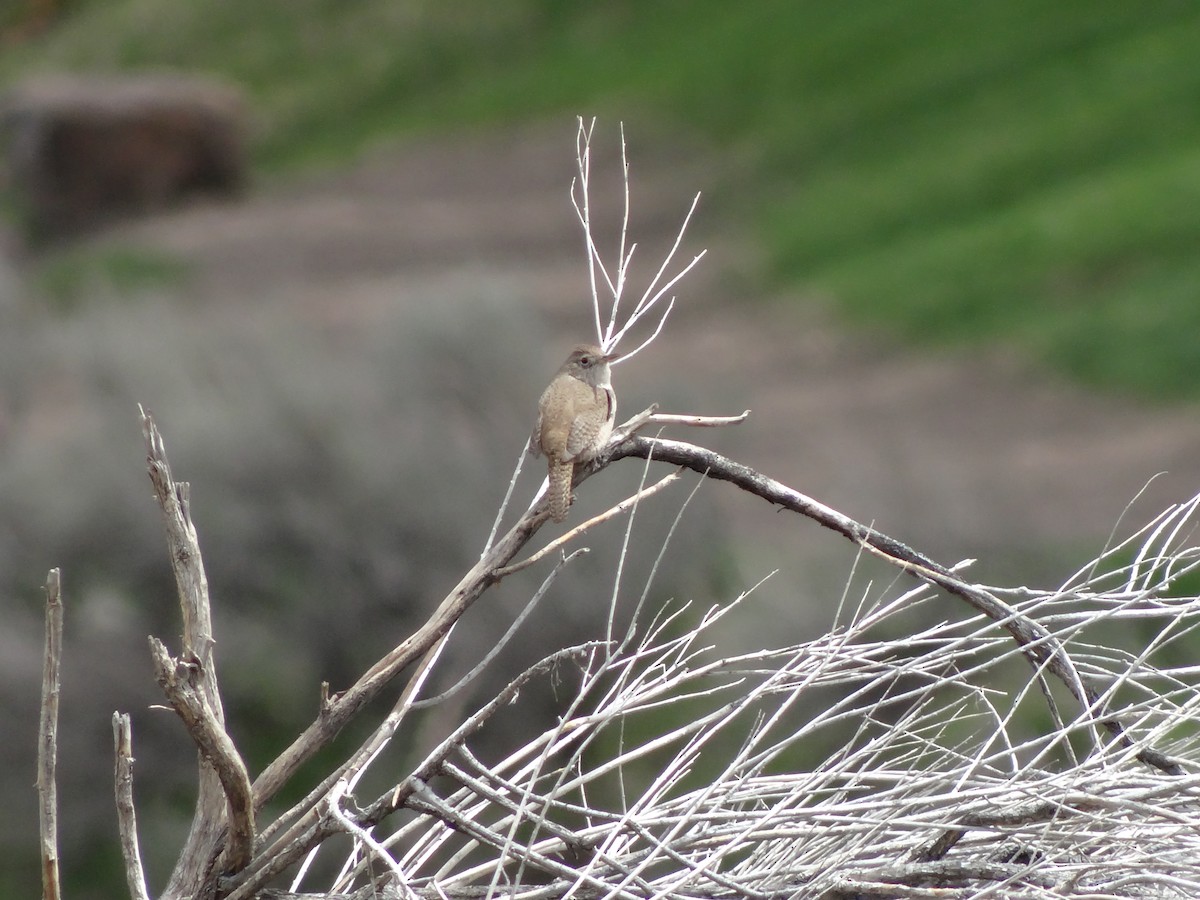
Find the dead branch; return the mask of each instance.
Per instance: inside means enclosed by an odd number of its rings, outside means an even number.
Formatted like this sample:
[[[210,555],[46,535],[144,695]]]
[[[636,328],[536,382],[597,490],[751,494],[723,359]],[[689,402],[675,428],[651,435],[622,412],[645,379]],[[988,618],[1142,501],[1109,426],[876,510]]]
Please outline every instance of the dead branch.
[[[254,782],[255,806],[260,809],[295,773],[300,766],[332,741],[346,724],[398,674],[427,651],[496,580],[496,571],[509,563],[545,520],[545,511],[541,515],[525,514],[461,580],[445,598],[425,624],[371,667],[351,688],[331,699],[315,720]]]
[[[357,828],[371,828],[396,810],[405,808],[417,789],[416,781],[424,782],[437,775],[448,756],[459,748],[497,712],[515,700],[522,687],[567,659],[592,649],[572,647],[557,652],[531,667],[507,685],[487,704],[469,718],[441,743],[409,777],[352,817]],[[249,900],[275,876],[285,871],[328,836],[343,829],[337,820],[327,815],[319,815],[315,810],[268,848],[262,848],[253,862],[243,871],[226,882],[229,891],[227,900]]]
[[[157,679],[170,703],[180,717],[203,757],[216,772],[225,794],[228,810],[228,842],[222,869],[228,872],[236,872],[245,867],[253,853],[255,838],[255,819],[249,774],[236,746],[218,719],[200,686],[201,668],[197,660],[173,660],[160,640],[151,637],[149,641]]]
[[[953,891],[960,897],[960,891],[983,883],[1004,884],[1030,884],[1049,889],[1056,887],[1054,879],[1031,871],[1027,865],[1019,863],[969,861],[964,863],[950,862],[913,863],[850,874],[843,878],[823,896],[831,900],[856,900],[874,897],[890,900],[900,897],[919,897],[926,898],[943,896],[942,891]]]
[[[221,880],[233,898],[248,898],[349,822],[368,829],[401,807],[434,813],[426,785],[452,751],[498,707],[494,704],[467,723],[470,728],[446,744],[407,780],[356,815],[339,807],[335,816],[328,805],[328,794],[347,770],[342,766],[285,817],[294,823],[254,853],[254,815],[312,755],[329,744],[347,722],[404,669],[433,650],[467,608],[511,569],[505,568],[546,519],[545,510],[536,504],[472,567],[424,625],[373,666],[350,689],[325,703],[317,719],[259,776],[250,794],[239,757],[224,731],[218,711],[205,709],[204,666],[196,659],[184,657],[185,665],[176,665],[159,643],[155,648],[161,682],[224,790],[234,821],[224,868],[232,876]],[[988,591],[963,582],[950,568],[764,475],[709,450],[683,442],[630,435],[628,431],[655,420],[649,410],[616,435],[606,455],[579,469],[577,483],[619,459],[635,456],[669,463],[724,481],[815,520],[918,577],[964,600],[1006,628],[1032,663],[1061,679],[1084,706],[1095,710],[1101,694],[1077,672],[1054,635]],[[194,532],[186,515],[186,490],[170,481],[161,439],[154,430],[152,474],[163,474],[165,509],[176,498],[176,518],[169,517],[194,543]],[[1138,758],[1174,775],[1181,771],[1176,762],[1153,750],[1141,749]],[[199,568],[198,552],[184,541],[176,558]],[[209,871],[225,837],[222,826],[210,846]],[[934,845],[948,850],[959,838],[948,834]],[[664,423],[693,424],[698,417],[667,417]],[[1120,724],[1110,715],[1104,721],[1113,733],[1123,736]],[[552,859],[546,875],[563,876]],[[478,839],[496,846],[496,837],[479,834]],[[927,856],[912,863],[935,863]],[[720,423],[740,421],[742,417],[729,417]],[[211,649],[211,638],[198,644]]]
[[[119,834],[127,884],[132,900],[149,900],[137,836],[136,815],[133,799],[132,778],[133,765],[131,723],[129,714],[114,713],[112,719],[114,738],[115,764],[114,779]]]
[[[176,581],[183,624],[183,658],[195,661],[196,688],[211,714],[215,726],[224,733],[224,718],[213,651],[214,643],[208,585],[195,527],[190,517],[189,484],[173,480],[161,434],[152,416],[139,406],[147,455],[148,473],[164,518],[169,554]],[[221,777],[201,748],[198,760],[198,781],[197,804],[189,834],[163,896],[169,898],[194,896],[197,885],[206,884],[219,856],[219,848],[224,839],[227,798]]]
[[[164,517],[168,547],[178,590],[183,622],[183,653],[196,658],[200,668],[200,684],[216,714],[223,719],[212,649],[214,645],[208,587],[196,531],[190,517],[189,486],[187,482],[176,482],[172,476],[162,437],[151,414],[143,409],[141,413],[147,453],[148,472]]]
[[[46,601],[46,624],[39,738],[37,787],[39,799],[40,846],[44,900],[57,900],[61,895],[57,825],[57,786],[56,777],[58,712],[61,681],[61,667],[63,624],[63,611],[60,592],[60,569],[50,569],[45,585]]]
[[[226,837],[225,809],[235,810],[235,832],[224,868],[232,874],[251,857],[247,850],[253,846],[253,814],[261,809],[308,759],[328,745],[348,722],[398,674],[435,645],[465,611],[496,579],[495,572],[507,564],[543,523],[545,515],[526,514],[461,580],[422,627],[369,669],[351,688],[324,704],[316,720],[258,776],[252,787],[252,802],[246,804],[240,782],[240,757],[226,734],[212,650],[214,643],[206,578],[195,530],[188,510],[188,484],[173,481],[162,437],[152,417],[143,410],[143,429],[146,440],[148,470],[163,512],[184,622],[184,659],[194,684],[194,696],[179,690],[173,664],[159,659],[160,676],[173,692],[172,702],[200,747],[200,788],[192,829],[164,897],[191,896],[199,884],[211,884],[210,876]]]
[[[652,486],[644,488],[602,513],[571,529],[522,561],[497,569],[495,573],[497,580],[516,573],[535,564],[555,550],[563,547],[592,528],[617,516],[673,483],[680,475],[676,472],[668,475]]]
[[[616,258],[612,264],[606,264],[597,246],[592,227],[590,199],[591,141],[596,119],[587,124],[578,116],[576,147],[578,175],[571,184],[571,201],[584,234],[592,308],[598,345],[611,352],[638,322],[658,306],[668,292],[694,268],[708,251],[703,250],[669,276],[668,271],[680,247],[699,202],[700,194],[695,195],[676,235],[674,243],[664,256],[661,265],[630,313],[622,320],[618,314],[628,282],[629,269],[637,244],[629,241],[630,194],[629,189],[629,165],[623,127],[621,143],[624,207]],[[661,332],[676,300],[672,295],[667,302],[652,333],[634,349],[623,354],[621,359],[629,359],[649,346]],[[603,300],[597,273],[603,280]]]
[[[416,699],[458,619],[488,588],[678,479],[678,472],[577,528],[520,564],[511,563],[549,515],[538,499],[497,542],[507,496],[484,553],[424,623],[339,695],[324,694],[317,718],[253,781],[223,721],[207,582],[185,484],[173,480],[156,422],[142,410],[149,473],[163,516],[183,621],[183,651],[174,659],[156,638],[149,639],[158,682],[199,750],[199,788],[193,824],[163,897],[244,900],[261,896],[300,897],[265,889],[271,879],[301,862],[333,834],[348,834],[366,857],[350,856],[335,887],[369,881],[351,896],[468,898],[520,889],[523,897],[786,896],[810,888],[824,897],[889,896],[1016,885],[1055,891],[1063,882],[1030,870],[1025,859],[971,852],[967,832],[1080,826],[1106,839],[1129,810],[1147,808],[1194,841],[1194,777],[1131,788],[1119,766],[1135,758],[1172,776],[1184,775],[1180,762],[1148,746],[1133,741],[1160,712],[1126,704],[1131,732],[1105,706],[1114,690],[1102,693],[1065,652],[1071,631],[1051,631],[1003,591],[969,584],[941,563],[731,459],[694,444],[637,435],[646,424],[709,427],[738,424],[748,417],[659,414],[653,405],[616,430],[604,455],[575,469],[576,484],[626,456],[664,462],[720,480],[816,521],[921,581],[912,592],[809,644],[710,660],[700,636],[742,600],[701,614],[699,624],[675,634],[682,610],[643,616],[644,593],[625,638],[613,638],[614,588],[607,640],[555,652],[508,685],[374,802],[358,809],[352,793],[359,779],[411,713],[441,698]],[[624,322],[617,315],[635,245],[628,245],[628,164],[622,139],[626,200],[616,268],[604,265],[593,238],[588,196],[591,130],[580,121],[577,214],[584,229],[597,338],[610,351],[656,306],[664,307],[650,336],[622,358],[634,356],[657,338],[675,302],[668,294],[704,254],[669,272],[699,197],[694,200],[661,267]],[[1003,648],[995,659],[1026,658],[1040,683],[1046,673],[1063,682],[1083,711],[1068,724],[1045,691],[1056,729],[1023,745],[1008,745],[1007,719],[971,678],[993,662],[957,668],[977,648]],[[526,684],[568,657],[581,657],[579,690],[558,722],[498,763],[484,764],[473,753],[468,740]],[[62,624],[58,569],[47,580],[47,636],[38,781],[45,896],[59,897],[54,768]],[[259,836],[255,816],[405,669],[412,673],[392,710],[365,742]],[[908,654],[867,633],[894,611],[934,595],[930,585],[959,598],[977,612],[964,635],[945,623],[918,630]],[[137,842],[129,717],[114,715],[118,824],[130,893],[137,900],[148,896]],[[829,725],[858,731],[824,766],[808,773],[779,766],[803,738]],[[943,746],[939,732],[970,702],[970,715],[998,725],[1003,741]],[[1037,770],[1044,753],[1086,729],[1098,749],[1065,773]],[[839,696],[799,720],[795,703],[810,685]],[[385,839],[372,832],[386,817],[407,810],[409,819]],[[641,765],[656,766],[647,786],[625,781]],[[1133,568],[1153,572],[1157,565],[1145,549]],[[372,864],[391,871],[391,885],[370,878]],[[714,746],[729,752],[709,779]],[[1169,518],[1158,526],[1175,537],[1184,523]],[[658,713],[677,703],[688,712],[679,720]],[[1165,789],[1176,806],[1153,807]],[[1119,740],[1102,742],[1096,723]]]
[[[747,409],[737,416],[717,416],[666,414],[652,414],[646,421],[651,424],[677,424],[692,427],[719,427],[740,424],[749,417],[751,410]]]
[[[650,458],[691,469],[708,477],[729,482],[765,500],[808,517],[897,566],[959,598],[1003,626],[1017,642],[1037,672],[1044,669],[1058,677],[1085,710],[1102,717],[1100,691],[1077,671],[1059,641],[1046,629],[988,591],[964,581],[949,568],[890,537],[856,521],[752,469],[705,448],[678,441],[630,436],[580,473],[581,480],[608,463],[627,457]],[[1171,775],[1184,774],[1178,762],[1149,747],[1137,749],[1138,759]],[[1134,747],[1118,718],[1105,715],[1100,723],[1127,747]]]

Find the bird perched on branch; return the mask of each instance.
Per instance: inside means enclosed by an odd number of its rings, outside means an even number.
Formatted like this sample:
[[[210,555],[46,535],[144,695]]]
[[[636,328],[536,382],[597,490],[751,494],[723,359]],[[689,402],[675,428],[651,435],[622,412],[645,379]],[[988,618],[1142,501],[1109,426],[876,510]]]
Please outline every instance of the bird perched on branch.
[[[592,459],[603,449],[612,433],[616,410],[616,398],[611,383],[610,363],[618,359],[616,355],[606,355],[600,347],[588,344],[578,344],[540,397],[538,419],[531,440],[531,448],[534,455],[544,454],[548,459],[550,513],[555,522],[563,521],[572,502],[571,490],[575,464]]]

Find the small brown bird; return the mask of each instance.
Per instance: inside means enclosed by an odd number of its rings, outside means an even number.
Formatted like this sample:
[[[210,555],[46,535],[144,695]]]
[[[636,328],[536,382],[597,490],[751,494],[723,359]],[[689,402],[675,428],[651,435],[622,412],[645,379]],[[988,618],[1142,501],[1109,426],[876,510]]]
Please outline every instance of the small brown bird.
[[[535,455],[542,453],[547,457],[549,472],[549,497],[551,516],[556,523],[564,520],[571,503],[571,490],[575,463],[589,460],[604,448],[612,432],[616,410],[616,398],[611,383],[610,363],[618,358],[593,345],[581,344],[576,346],[540,398],[538,419],[531,440],[531,447]]]

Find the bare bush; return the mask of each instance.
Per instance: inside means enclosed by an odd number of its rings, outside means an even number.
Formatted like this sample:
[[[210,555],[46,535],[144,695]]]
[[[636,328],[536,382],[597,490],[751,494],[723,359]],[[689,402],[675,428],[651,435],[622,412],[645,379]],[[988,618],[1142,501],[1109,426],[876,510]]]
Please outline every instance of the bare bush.
[[[112,851],[112,802],[107,790],[111,712],[128,709],[138,744],[139,822],[158,840],[142,842],[152,883],[164,883],[189,820],[194,771],[177,763],[189,746],[153,681],[144,636],[155,634],[170,642],[180,631],[159,523],[150,512],[137,424],[137,402],[157,411],[173,443],[172,461],[198,486],[192,508],[208,566],[229,728],[255,772],[265,766],[316,711],[321,681],[342,688],[428,615],[438,597],[477,557],[504,492],[512,461],[531,426],[530,402],[558,351],[512,286],[484,271],[411,289],[360,327],[290,306],[283,297],[230,306],[191,305],[186,287],[134,296],[98,293],[66,312],[29,305],[0,313],[0,596],[6,623],[0,631],[0,696],[14,735],[36,733],[41,644],[40,579],[52,565],[63,568],[68,600],[60,750],[60,835],[65,885],[77,896],[109,896],[92,875]],[[603,620],[603,607],[587,604],[545,605],[482,678],[425,718],[422,732],[400,738],[418,756],[498,686],[540,657],[540,648],[583,641]],[[25,895],[37,885],[37,856],[28,826],[37,817],[32,739],[0,743],[0,799],[11,815],[0,821],[0,894]],[[486,653],[542,577],[533,570],[513,577],[473,612],[434,676],[434,687],[448,685]],[[718,519],[702,513],[684,524],[681,539],[704,550],[702,566],[675,556],[660,566],[657,591],[714,598],[714,571],[727,566]],[[592,553],[562,572],[557,589],[578,594],[602,574],[620,535],[596,533]],[[596,482],[579,500],[581,511],[604,508],[639,480],[632,468]],[[529,687],[530,716],[551,722],[556,706],[549,686]],[[489,732],[498,753],[523,734],[529,723],[507,722]],[[641,516],[653,535],[670,527],[670,511],[646,507]],[[644,571],[657,555],[651,542],[632,548],[631,571]]]
[[[640,481],[612,511],[585,521],[548,552],[517,561],[549,516],[538,497],[505,528],[507,497],[483,550],[429,618],[337,693],[325,691],[317,716],[256,775],[227,726],[218,668],[225,665],[187,484],[174,479],[156,421],[143,415],[149,473],[164,519],[182,615],[182,642],[176,655],[153,639],[157,680],[199,753],[198,804],[164,897],[480,897],[892,897],[941,890],[952,896],[1193,896],[1200,885],[1200,815],[1196,803],[1195,669],[1172,657],[1196,626],[1200,600],[1182,589],[1200,557],[1190,542],[1200,498],[1170,509],[1054,591],[1002,589],[965,581],[961,566],[947,566],[764,475],[699,445],[638,433],[647,427],[733,424],[745,418],[659,414],[651,407],[617,430],[603,453],[577,471],[578,484],[619,463]],[[676,473],[649,487],[653,461],[737,488],[828,527],[917,586],[847,587],[826,635],[730,655],[715,630],[754,604],[753,592],[712,607],[660,602],[625,574],[631,549],[651,545],[642,530],[652,491],[685,480]],[[514,575],[545,565],[544,581],[512,624],[470,644],[482,666],[520,635],[526,615],[578,563],[577,542],[620,515],[626,522],[619,549],[604,561],[613,578],[582,582],[560,608],[584,605],[601,613],[588,641],[539,645],[539,660],[438,734],[422,724],[443,714],[460,685],[435,685],[445,658],[468,629],[458,624],[477,600]],[[630,253],[622,235],[617,265],[593,279],[597,341],[610,348],[637,312],[664,309],[644,346],[653,341],[670,309],[668,259],[633,314],[617,315]],[[131,895],[146,893],[131,803],[123,791],[117,799]],[[537,684],[550,684],[561,698],[555,722],[530,728],[528,694]],[[679,501],[675,524],[654,542],[649,579],[676,551],[677,526],[688,518],[688,501]],[[128,725],[117,719],[118,789],[126,792],[132,753]],[[520,740],[500,754],[485,739],[507,721]],[[963,602],[964,614],[947,621],[933,604],[946,595]],[[1113,627],[1147,638],[1124,648],[1110,638]],[[584,203],[579,204],[590,260],[599,266]],[[581,124],[580,173],[586,175],[590,131]],[[697,565],[695,547],[686,547],[684,565]],[[414,734],[427,738],[414,758]]]
[[[496,706],[485,707],[390,791],[358,808],[339,797],[329,815],[359,837],[355,855],[331,891],[349,894],[378,876],[406,896],[475,896],[480,885],[504,896],[554,897],[901,896],[906,888],[961,889],[971,896],[1195,896],[1200,885],[1200,806],[1195,797],[1197,748],[1195,665],[1156,665],[1200,625],[1200,597],[1174,597],[1174,584],[1196,568],[1200,552],[1187,544],[1200,503],[1200,497],[1171,510],[1088,566],[1078,579],[1056,591],[989,591],[1009,598],[1016,616],[1053,624],[1048,637],[1079,662],[1080,676],[1102,687],[1095,705],[1066,712],[1055,706],[1054,726],[1032,733],[1020,709],[1046,703],[1035,671],[1017,691],[998,688],[1023,652],[985,614],[926,624],[903,641],[876,637],[896,617],[919,622],[935,592],[927,585],[846,599],[830,632],[814,641],[728,657],[713,648],[709,629],[753,598],[708,610],[699,623],[680,632],[671,625],[682,609],[646,610],[629,630],[597,646],[576,649],[578,682],[562,720],[495,765],[484,764],[472,753],[469,735]],[[1150,645],[1135,653],[1095,643],[1094,632],[1116,623],[1152,632]],[[382,840],[361,833],[398,807],[423,812]],[[1175,778],[1137,760],[1151,746],[1169,752]],[[1124,739],[1108,740],[1105,721],[1120,711]],[[814,745],[830,752],[807,765]]]

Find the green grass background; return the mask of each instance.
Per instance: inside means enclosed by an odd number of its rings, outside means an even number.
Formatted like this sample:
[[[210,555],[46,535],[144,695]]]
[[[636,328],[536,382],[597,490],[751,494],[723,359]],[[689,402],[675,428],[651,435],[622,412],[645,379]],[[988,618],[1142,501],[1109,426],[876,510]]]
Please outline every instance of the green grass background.
[[[341,163],[381,140],[418,132],[582,112],[618,116],[687,150],[697,134],[737,163],[717,186],[718,208],[744,216],[761,240],[771,279],[829,297],[850,321],[882,326],[906,341],[976,343],[999,339],[1089,383],[1164,399],[1200,397],[1200,392],[1200,72],[1200,5],[1172,0],[963,3],[958,0],[832,4],[789,0],[573,3],[562,0],[403,2],[383,0],[261,0],[240,4],[192,4],[161,0],[76,0],[47,32],[2,51],[0,83],[37,69],[124,70],[169,66],[221,74],[245,86],[261,119],[255,154],[264,172]]]

